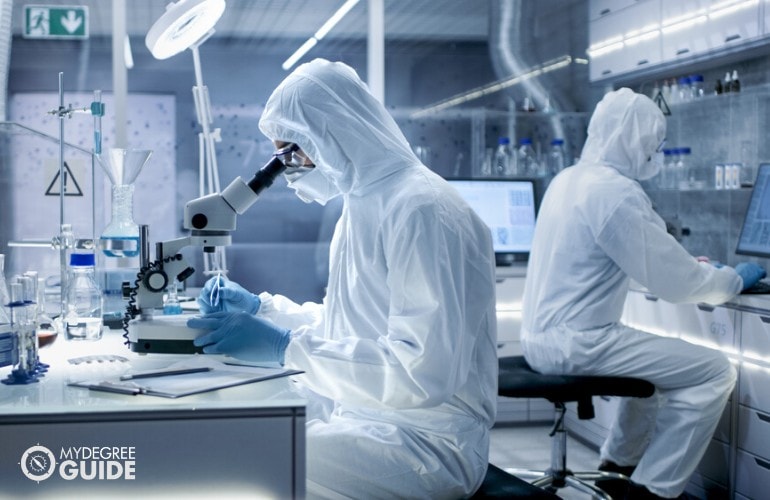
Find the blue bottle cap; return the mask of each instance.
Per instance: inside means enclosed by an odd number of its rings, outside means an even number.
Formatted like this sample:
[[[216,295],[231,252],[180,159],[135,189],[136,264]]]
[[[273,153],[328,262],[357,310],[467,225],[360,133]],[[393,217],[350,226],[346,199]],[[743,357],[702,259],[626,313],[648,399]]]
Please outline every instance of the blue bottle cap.
[[[95,255],[92,253],[73,253],[70,257],[70,266],[95,266]]]
[[[510,139],[507,137],[500,137],[498,140],[498,144],[501,145],[506,145],[510,143]]]
[[[551,141],[551,145],[562,145],[564,144],[564,140],[560,138],[556,138]]]
[[[530,145],[532,144],[532,140],[529,138],[521,138],[520,141],[520,145]]]

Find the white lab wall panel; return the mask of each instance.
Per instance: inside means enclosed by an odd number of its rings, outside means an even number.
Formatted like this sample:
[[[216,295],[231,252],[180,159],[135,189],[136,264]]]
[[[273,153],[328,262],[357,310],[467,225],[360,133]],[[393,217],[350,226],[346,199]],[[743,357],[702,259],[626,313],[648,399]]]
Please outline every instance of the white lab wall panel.
[[[171,95],[132,95],[128,97],[127,126],[129,148],[153,150],[152,155],[135,182],[133,219],[139,224],[149,224],[152,241],[171,239],[179,235],[181,225],[176,209],[175,97]],[[12,210],[12,240],[49,240],[59,232],[60,204],[58,179],[59,148],[57,143],[42,141],[35,136],[15,135],[12,139],[9,169],[13,178],[11,198],[5,206]],[[97,238],[109,222],[111,214],[111,183],[98,164],[94,175],[96,190],[92,191],[91,159],[89,154],[70,148],[64,158],[72,173],[65,192],[71,189],[74,196],[65,196],[64,211],[65,223],[72,223],[77,238],[89,238],[93,235],[91,227],[92,198],[95,193],[95,234]],[[59,119],[48,112],[59,107],[58,93],[16,93],[9,99],[9,120],[54,137],[59,138]],[[7,274],[36,270],[43,276],[56,275],[59,271],[59,252],[43,249],[9,248],[9,263],[6,270]],[[65,142],[90,152],[94,146],[94,118],[86,114],[76,114],[64,120]],[[106,113],[102,120],[103,152],[113,146],[114,128],[111,112],[114,108],[111,94],[102,93]],[[65,93],[65,107],[71,105],[76,108],[88,107],[94,99],[92,93]],[[103,259],[102,266],[109,268],[117,266],[116,259]]]

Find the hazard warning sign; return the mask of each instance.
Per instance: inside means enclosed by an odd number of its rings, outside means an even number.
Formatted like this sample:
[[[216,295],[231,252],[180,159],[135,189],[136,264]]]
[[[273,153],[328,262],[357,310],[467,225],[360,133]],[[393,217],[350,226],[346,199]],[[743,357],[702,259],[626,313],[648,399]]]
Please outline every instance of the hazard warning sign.
[[[72,170],[67,162],[65,160],[63,171],[59,170],[56,170],[55,174],[48,186],[45,193],[46,196],[59,196],[63,192],[65,196],[83,196],[83,192]]]

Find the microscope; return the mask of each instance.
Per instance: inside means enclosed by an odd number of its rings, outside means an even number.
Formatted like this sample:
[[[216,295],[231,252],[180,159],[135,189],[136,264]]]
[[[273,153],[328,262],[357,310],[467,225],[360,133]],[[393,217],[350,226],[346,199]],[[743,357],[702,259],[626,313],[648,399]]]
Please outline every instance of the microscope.
[[[236,229],[236,215],[241,215],[257,200],[261,192],[271,186],[274,179],[287,168],[277,155],[267,163],[247,182],[240,177],[231,182],[221,193],[214,193],[190,201],[185,205],[183,227],[190,231],[189,235],[181,238],[156,243],[156,260],[149,261],[149,243],[146,225],[140,235],[141,267],[133,284],[123,283],[123,296],[129,299],[123,321],[124,338],[131,351],[141,353],[190,353],[202,352],[200,348],[194,346],[193,340],[206,331],[187,328],[186,324],[187,316],[162,315],[164,292],[169,284],[176,280],[181,283],[195,273],[179,252],[186,246],[202,247],[204,252],[214,252],[216,247],[226,246],[231,243],[231,232]]]

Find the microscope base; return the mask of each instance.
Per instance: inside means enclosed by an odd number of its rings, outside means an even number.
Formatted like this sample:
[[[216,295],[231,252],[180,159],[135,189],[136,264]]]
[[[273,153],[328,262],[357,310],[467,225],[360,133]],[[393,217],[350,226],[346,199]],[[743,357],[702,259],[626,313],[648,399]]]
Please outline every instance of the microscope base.
[[[201,348],[194,345],[193,340],[207,332],[206,330],[192,329],[186,326],[187,320],[195,315],[189,314],[178,315],[156,316],[152,318],[132,320],[129,326],[129,344],[131,351],[139,353],[194,354],[203,352]]]

